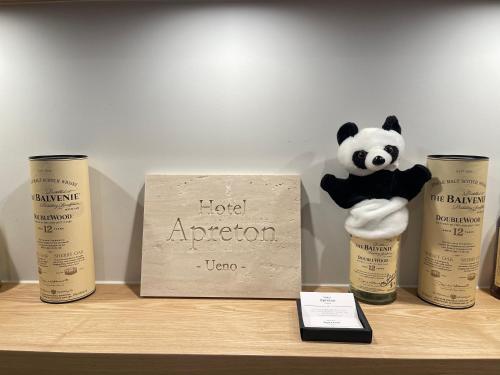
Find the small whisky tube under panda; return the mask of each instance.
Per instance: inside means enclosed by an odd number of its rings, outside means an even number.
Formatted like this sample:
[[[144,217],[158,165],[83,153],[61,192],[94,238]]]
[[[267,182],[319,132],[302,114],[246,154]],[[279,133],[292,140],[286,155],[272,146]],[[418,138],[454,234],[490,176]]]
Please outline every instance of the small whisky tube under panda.
[[[350,290],[358,300],[372,304],[387,304],[393,302],[397,296],[397,273],[400,243],[401,238],[400,235],[385,239],[364,239],[351,235],[350,246],[350,252],[351,256],[350,265]]]
[[[51,156],[35,156],[30,158],[33,215],[37,248],[38,272],[41,300],[50,303],[61,303],[74,301],[85,297],[93,293],[95,289],[94,259],[92,235],[89,178],[87,156],[81,155],[55,155]]]

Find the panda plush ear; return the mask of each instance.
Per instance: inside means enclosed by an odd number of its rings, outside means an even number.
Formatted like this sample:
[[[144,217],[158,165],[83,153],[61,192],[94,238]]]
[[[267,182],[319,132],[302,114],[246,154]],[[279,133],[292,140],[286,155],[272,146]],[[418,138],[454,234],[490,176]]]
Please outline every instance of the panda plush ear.
[[[388,131],[393,130],[400,134],[401,134],[401,127],[398,120],[396,116],[388,116],[385,121],[385,122],[382,127],[383,129]]]
[[[346,139],[355,135],[358,133],[358,128],[355,123],[349,122],[341,126],[337,133],[337,140],[339,145]]]

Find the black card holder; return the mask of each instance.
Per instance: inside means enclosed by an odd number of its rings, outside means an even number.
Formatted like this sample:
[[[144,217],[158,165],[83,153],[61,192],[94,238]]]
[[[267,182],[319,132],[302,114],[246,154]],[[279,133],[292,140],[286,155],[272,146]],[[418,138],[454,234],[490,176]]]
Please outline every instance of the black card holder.
[[[372,329],[357,300],[355,302],[358,316],[363,328],[329,328],[305,327],[304,325],[301,308],[301,304],[300,299],[296,301],[300,328],[300,333],[302,341],[322,341],[341,342],[364,343],[372,343]]]

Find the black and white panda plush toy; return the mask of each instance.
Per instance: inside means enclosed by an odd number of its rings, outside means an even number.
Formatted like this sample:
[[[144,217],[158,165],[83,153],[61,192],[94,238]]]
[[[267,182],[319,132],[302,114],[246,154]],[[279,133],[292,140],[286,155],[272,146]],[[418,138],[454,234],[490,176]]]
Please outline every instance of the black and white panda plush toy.
[[[367,239],[380,239],[389,238],[402,233],[407,228],[408,220],[407,202],[418,194],[424,185],[431,177],[430,171],[423,165],[415,165],[411,168],[403,171],[398,169],[400,157],[404,151],[405,143],[401,133],[401,127],[396,116],[389,116],[381,128],[366,128],[361,130],[353,123],[346,123],[338,130],[337,139],[339,146],[337,156],[340,163],[350,174],[346,179],[341,179],[327,173],[322,179],[321,186],[340,207],[351,210],[345,225],[346,229],[350,234]]]

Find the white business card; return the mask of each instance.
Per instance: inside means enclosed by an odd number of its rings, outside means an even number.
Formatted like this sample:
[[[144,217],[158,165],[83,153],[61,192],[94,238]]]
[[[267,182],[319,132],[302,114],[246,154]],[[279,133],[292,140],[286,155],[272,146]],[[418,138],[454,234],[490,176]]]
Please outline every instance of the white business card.
[[[300,292],[301,302],[301,306],[303,322],[305,327],[330,328],[363,328],[357,313],[354,297],[352,293],[329,293],[307,292]]]

